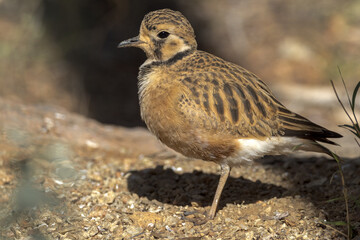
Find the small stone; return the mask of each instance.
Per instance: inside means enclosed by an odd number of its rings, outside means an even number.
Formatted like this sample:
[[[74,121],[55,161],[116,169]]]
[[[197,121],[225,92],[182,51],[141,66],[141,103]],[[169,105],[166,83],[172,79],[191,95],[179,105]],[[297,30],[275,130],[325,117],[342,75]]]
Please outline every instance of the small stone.
[[[185,231],[187,232],[194,227],[194,223],[190,222],[186,222],[184,226]]]
[[[267,225],[272,226],[274,226],[277,222],[277,220],[273,219],[268,220],[266,221]]]
[[[163,217],[156,213],[148,212],[133,212],[135,213],[131,216],[130,217],[133,222],[137,225],[144,229],[148,227],[150,223],[151,224],[162,224],[163,220]]]
[[[15,227],[11,227],[10,229],[11,231],[14,235],[16,239],[20,238],[21,234],[22,236],[21,231],[18,231],[20,230],[13,228]]]
[[[102,177],[99,172],[97,172],[89,171],[87,174],[87,178],[94,181],[100,182],[102,181]]]
[[[98,198],[100,196],[100,192],[96,190],[93,190],[91,193],[91,197],[94,198]]]
[[[274,214],[273,219],[277,220],[281,220],[288,216],[289,216],[289,214],[286,210],[286,212],[281,212],[275,211]]]
[[[123,228],[121,226],[117,225],[117,227],[113,228],[113,230],[112,234],[115,238],[113,239],[124,239],[122,235],[123,235]]]
[[[6,173],[7,172],[1,169],[0,170],[0,185],[3,185],[11,183],[13,181],[14,177],[12,174]]]
[[[270,206],[268,207],[264,210],[264,212],[267,216],[268,215],[272,212],[272,207]]]
[[[167,216],[169,217],[166,217],[165,222],[166,225],[171,226],[176,226],[180,220],[178,217],[171,216]]]
[[[253,224],[256,225],[262,222],[263,221],[259,218],[255,220],[254,220]]]
[[[92,237],[98,234],[99,232],[98,228],[95,226],[91,226],[89,230],[88,231],[89,236]]]
[[[111,223],[109,227],[109,231],[112,232],[113,232],[118,228],[120,228],[120,226],[116,223]]]
[[[110,192],[105,193],[103,197],[103,201],[108,204],[110,204],[114,202],[116,196],[114,192],[112,191],[108,191]]]
[[[54,129],[55,124],[53,120],[54,119],[48,118],[50,117],[46,117],[42,120],[44,121],[44,126],[47,132],[48,131],[50,131],[53,127]]]
[[[89,148],[95,149],[99,147],[99,144],[96,142],[92,140],[88,139],[85,141],[86,146]]]
[[[247,226],[244,224],[241,223],[237,226],[241,227],[239,228],[246,231],[248,230],[248,226]]]
[[[109,213],[108,212],[105,216],[104,220],[108,222],[113,222],[116,218],[117,217],[113,214]]]
[[[141,227],[132,225],[133,226],[128,226],[125,230],[125,232],[129,235],[130,235],[129,237],[136,235],[142,232],[144,230]]]
[[[250,221],[255,221],[257,218],[258,217],[254,215],[250,215],[247,219]]]
[[[130,202],[131,198],[131,196],[127,195],[123,195],[121,199],[121,200],[124,204],[128,204]]]
[[[115,178],[110,178],[106,183],[106,184],[110,189],[114,189],[118,188],[119,182],[119,180]]]
[[[295,223],[297,223],[296,219],[292,216],[289,216],[284,219],[286,224],[291,227],[295,227],[297,224]]]
[[[247,232],[245,233],[246,239],[254,239],[254,232],[252,231]]]
[[[49,233],[53,232],[57,230],[57,227],[50,227],[45,230]]]
[[[54,218],[55,222],[58,224],[62,223],[63,221],[63,219],[58,216],[55,215]]]
[[[99,217],[100,218],[104,218],[107,213],[107,209],[109,207],[106,205],[98,205],[96,206],[95,206],[89,214],[88,216],[91,218],[95,218]]]
[[[63,227],[63,228],[58,230],[59,233],[64,235],[65,234],[69,232],[75,231],[77,228],[73,226],[66,226],[68,227]]]

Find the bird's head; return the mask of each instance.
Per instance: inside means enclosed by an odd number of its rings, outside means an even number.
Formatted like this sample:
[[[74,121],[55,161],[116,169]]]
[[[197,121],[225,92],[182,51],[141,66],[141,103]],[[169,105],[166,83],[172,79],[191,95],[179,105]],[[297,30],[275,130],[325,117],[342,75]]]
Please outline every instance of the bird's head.
[[[179,53],[190,50],[196,50],[197,46],[194,31],[188,20],[179,12],[168,9],[162,9],[148,13],[144,18],[141,24],[140,30],[140,34],[137,36],[121,42],[117,47],[138,47],[145,51],[149,61],[158,61],[163,62],[170,59]]]

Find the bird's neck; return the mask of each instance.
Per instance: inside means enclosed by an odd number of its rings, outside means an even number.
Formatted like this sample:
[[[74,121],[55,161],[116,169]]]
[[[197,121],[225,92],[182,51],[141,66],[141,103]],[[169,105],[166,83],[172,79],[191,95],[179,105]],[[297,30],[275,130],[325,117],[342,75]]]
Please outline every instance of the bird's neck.
[[[178,52],[171,57],[166,60],[157,60],[152,58],[148,58],[141,66],[140,69],[144,67],[147,68],[154,66],[165,65],[169,66],[174,64],[186,57],[192,54],[197,50],[195,49],[186,49],[186,50]]]

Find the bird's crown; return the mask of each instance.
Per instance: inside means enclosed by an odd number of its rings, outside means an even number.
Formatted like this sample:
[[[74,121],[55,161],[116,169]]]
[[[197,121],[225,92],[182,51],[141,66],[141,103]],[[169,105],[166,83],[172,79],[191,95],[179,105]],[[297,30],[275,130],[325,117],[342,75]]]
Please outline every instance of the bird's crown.
[[[182,52],[196,50],[197,45],[193,28],[189,22],[180,12],[167,9],[163,9],[159,10],[153,11],[146,14],[141,24],[139,36],[120,42],[119,47],[138,47],[144,50],[149,60],[156,61],[166,61],[172,58]]]

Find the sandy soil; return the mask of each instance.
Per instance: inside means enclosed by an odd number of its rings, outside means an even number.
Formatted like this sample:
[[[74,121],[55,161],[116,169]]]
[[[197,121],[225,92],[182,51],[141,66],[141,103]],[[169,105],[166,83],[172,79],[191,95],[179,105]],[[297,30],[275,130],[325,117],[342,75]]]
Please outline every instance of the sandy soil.
[[[233,169],[222,196],[219,208],[215,219],[199,225],[205,211],[209,209],[218,180],[218,166],[212,163],[177,156],[160,145],[155,138],[144,129],[129,129],[104,125],[58,108],[46,106],[25,106],[0,99],[1,124],[0,159],[0,195],[1,239],[98,239],[344,239],[345,227],[340,225],[345,219],[345,209],[336,162],[321,156],[298,155],[282,157],[268,157],[237,169]],[[345,161],[342,166],[345,176],[350,198],[350,216],[354,231],[354,237],[359,237],[360,225],[359,203],[360,189],[360,158],[352,158]]]

